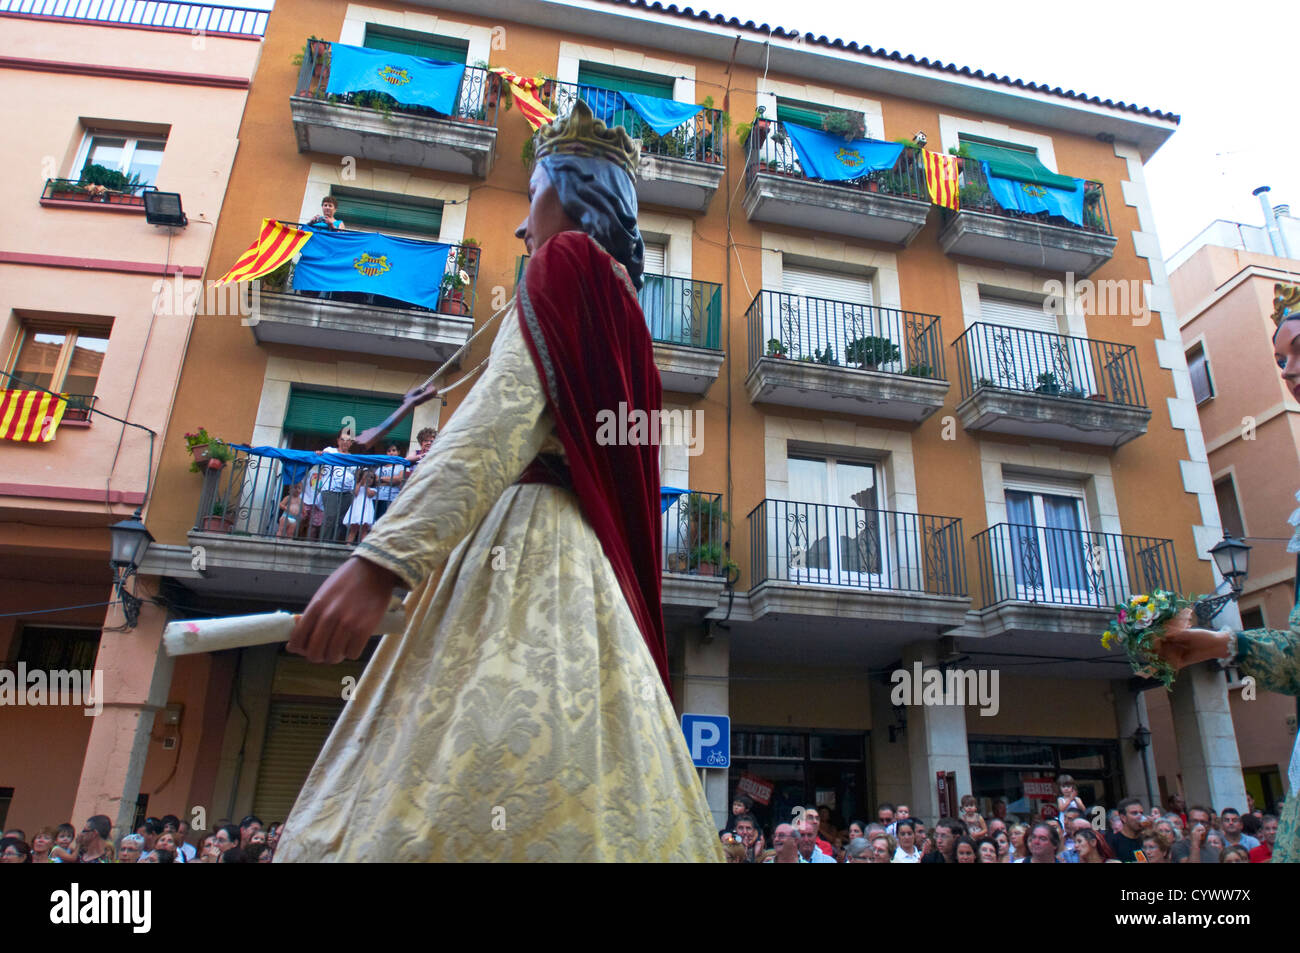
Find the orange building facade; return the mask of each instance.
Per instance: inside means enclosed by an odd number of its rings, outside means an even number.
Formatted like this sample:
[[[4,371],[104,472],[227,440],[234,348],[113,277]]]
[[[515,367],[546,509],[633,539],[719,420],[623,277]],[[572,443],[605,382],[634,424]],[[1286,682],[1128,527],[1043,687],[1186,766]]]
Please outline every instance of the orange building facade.
[[[1098,642],[1115,601],[1158,586],[1200,593],[1215,585],[1207,551],[1222,535],[1184,353],[1143,183],[1143,164],[1175,130],[1178,118],[845,44],[617,2],[392,4],[282,0],[270,17],[206,277],[221,275],[254,238],[264,217],[304,223],[332,196],[345,227],[454,246],[439,306],[428,310],[378,298],[304,296],[289,283],[262,284],[254,315],[205,306],[193,325],[145,519],[154,537],[139,583],[168,607],[149,606],[131,638],[155,648],[166,619],[299,607],[348,552],[347,544],[278,531],[283,474],[269,458],[240,451],[224,469],[192,472],[184,434],[200,428],[237,445],[323,450],[342,427],[374,424],[509,300],[523,264],[514,229],[527,212],[527,122],[502,104],[483,63],[543,79],[542,100],[562,113],[587,86],[703,105],[701,113],[665,135],[641,128],[640,225],[647,242],[645,309],[673,422],[662,452],[662,484],[686,490],[665,512],[664,610],[679,709],[731,717],[731,767],[704,770],[710,804],[721,819],[736,788],[758,791],[765,823],[804,803],[828,803],[846,822],[892,800],[929,819],[949,811],[949,796],[974,792],[986,810],[1036,813],[1040,779],[1069,771],[1089,802],[1162,796],[1151,751],[1133,743],[1149,725],[1145,684]],[[75,806],[150,792],[147,811],[282,820],[364,663],[317,667],[270,646],[176,661],[137,659],[134,689],[178,711],[181,754],[121,729],[115,744],[85,752],[122,791],[81,778]],[[1222,674],[1187,672],[1170,698],[1175,756],[1187,795],[1221,804],[1243,796]],[[467,64],[450,116],[328,93],[331,44],[357,45]],[[929,150],[963,155],[960,210],[932,205],[919,152],[905,147],[894,164],[848,184],[808,178],[788,129],[815,125],[889,143],[924,134]],[[994,200],[980,160],[1019,171],[1021,185],[1080,189],[1080,221],[1008,212]],[[934,704],[893,691],[916,666],[970,672],[972,697]],[[455,413],[459,392],[419,409],[400,443]],[[459,361],[467,371],[488,355],[485,335]]]

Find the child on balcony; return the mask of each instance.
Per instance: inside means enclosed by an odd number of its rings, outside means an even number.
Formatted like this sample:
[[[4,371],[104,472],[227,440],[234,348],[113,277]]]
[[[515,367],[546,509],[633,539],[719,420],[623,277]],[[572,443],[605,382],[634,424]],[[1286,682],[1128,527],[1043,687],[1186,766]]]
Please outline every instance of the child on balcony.
[[[354,490],[354,499],[342,522],[348,527],[347,544],[353,544],[365,538],[374,522],[374,505],[373,498],[378,494],[375,488],[376,478],[374,470],[367,469],[362,472]]]
[[[303,518],[310,516],[311,507],[306,505],[302,497],[303,485],[301,481],[294,483],[290,486],[288,494],[280,501],[279,508],[281,512],[277,537],[297,537],[300,527],[305,524]]]

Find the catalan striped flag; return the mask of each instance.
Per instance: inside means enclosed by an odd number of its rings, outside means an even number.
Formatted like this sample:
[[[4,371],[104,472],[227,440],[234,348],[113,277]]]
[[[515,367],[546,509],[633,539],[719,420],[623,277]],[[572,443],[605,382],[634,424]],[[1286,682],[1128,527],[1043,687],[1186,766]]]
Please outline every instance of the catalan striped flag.
[[[233,267],[212,285],[217,286],[229,283],[254,280],[270,273],[293,258],[312,236],[311,232],[267,218],[263,220],[258,239],[238,258]]]
[[[510,85],[514,101],[523,116],[534,130],[551,123],[557,115],[543,104],[538,96],[541,87],[545,81],[541,79],[524,77],[501,67],[495,67],[489,71],[499,76],[502,80]]]
[[[66,409],[68,400],[43,391],[8,390],[0,392],[0,438],[24,442],[48,442],[52,441]]]
[[[933,204],[955,210],[959,209],[959,189],[958,185],[959,159],[955,156],[924,150],[924,165],[928,190]]]

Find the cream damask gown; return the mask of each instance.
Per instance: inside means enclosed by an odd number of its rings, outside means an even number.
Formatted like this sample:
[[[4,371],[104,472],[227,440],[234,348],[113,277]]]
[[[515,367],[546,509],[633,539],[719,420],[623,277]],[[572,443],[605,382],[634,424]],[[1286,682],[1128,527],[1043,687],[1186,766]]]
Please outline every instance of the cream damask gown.
[[[410,588],[407,631],[384,637],[310,773],[286,824],[275,861],[720,861],[722,855],[714,824],[672,706],[608,561],[571,491],[544,484],[513,484],[538,452],[563,454],[529,353],[513,309],[498,332],[487,369],[387,512],[355,553],[397,574]]]

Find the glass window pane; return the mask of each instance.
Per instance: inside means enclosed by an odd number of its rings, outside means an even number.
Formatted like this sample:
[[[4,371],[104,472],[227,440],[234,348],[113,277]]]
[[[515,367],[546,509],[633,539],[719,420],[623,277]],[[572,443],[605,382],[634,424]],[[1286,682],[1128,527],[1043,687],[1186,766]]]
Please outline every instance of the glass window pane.
[[[87,164],[99,165],[109,169],[118,171],[122,169],[126,145],[126,138],[114,138],[95,136],[92,141],[87,160]]]
[[[811,758],[816,759],[847,760],[861,760],[863,756],[863,740],[860,735],[819,734],[811,736]]]
[[[78,334],[65,381],[62,389],[62,393],[89,395],[93,395],[108,344],[108,336],[92,333],[82,332]]]
[[[26,335],[12,374],[22,381],[45,388],[51,388],[56,367],[67,336],[62,333],[37,332]]]
[[[136,144],[128,174],[137,174],[142,184],[149,185],[155,185],[162,158],[165,144],[161,142],[155,142],[141,141]]]

